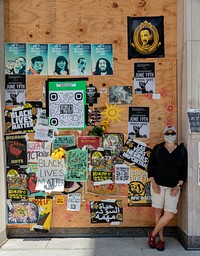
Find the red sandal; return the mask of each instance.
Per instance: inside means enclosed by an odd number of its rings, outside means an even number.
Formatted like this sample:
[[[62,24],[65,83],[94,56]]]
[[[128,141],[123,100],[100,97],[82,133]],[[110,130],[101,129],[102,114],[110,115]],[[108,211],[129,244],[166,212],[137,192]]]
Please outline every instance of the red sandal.
[[[149,235],[148,245],[153,249],[156,248],[156,242],[155,244],[156,237],[152,236],[152,231],[150,231],[148,235]]]
[[[157,244],[156,245],[156,249],[160,251],[164,251],[165,247],[165,242],[160,240],[159,240]]]

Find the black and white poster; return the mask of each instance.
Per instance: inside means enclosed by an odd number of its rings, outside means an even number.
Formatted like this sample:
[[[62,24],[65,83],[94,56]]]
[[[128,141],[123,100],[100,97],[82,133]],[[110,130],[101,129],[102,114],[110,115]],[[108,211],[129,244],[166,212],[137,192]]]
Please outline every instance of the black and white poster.
[[[156,16],[152,17],[148,16],[150,17],[128,17],[128,59],[137,58],[148,58],[163,57],[165,56],[164,51],[164,16]]]
[[[150,123],[149,116],[149,107],[129,107],[129,113],[128,130],[128,134],[129,138],[148,138],[149,136],[149,121]]]
[[[26,94],[26,80],[24,75],[6,75],[5,78],[5,105],[7,106],[11,106],[22,105],[25,103],[26,99],[25,100]]]
[[[120,105],[125,104],[132,104],[132,86],[110,86],[109,89],[109,103],[112,104]]]
[[[155,64],[154,62],[150,62],[146,63],[143,62],[139,63],[134,63],[134,93],[137,94],[148,94],[155,93]]]

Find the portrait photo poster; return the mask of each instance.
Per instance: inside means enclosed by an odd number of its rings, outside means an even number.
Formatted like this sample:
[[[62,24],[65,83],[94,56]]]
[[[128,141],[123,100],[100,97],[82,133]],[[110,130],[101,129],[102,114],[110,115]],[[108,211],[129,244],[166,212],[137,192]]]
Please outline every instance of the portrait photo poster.
[[[28,76],[29,74],[29,70],[32,66],[32,62],[31,60],[36,57],[40,57],[43,61],[43,66],[41,71],[40,74],[31,74],[34,75],[46,75],[48,74],[47,69],[48,71],[48,44],[27,44],[27,63],[26,68]]]
[[[48,75],[69,75],[69,44],[48,44]],[[62,62],[60,68],[58,62]]]
[[[24,43],[5,43],[5,74],[25,74],[26,68],[26,44]]]
[[[164,49],[164,16],[150,16],[148,17],[128,17],[128,22],[127,20],[128,28],[128,59],[137,58],[160,58],[165,56]]]
[[[111,68],[111,71],[106,74],[109,75],[113,75],[113,69],[114,71],[113,64],[113,49],[112,44],[92,44],[91,47],[92,66],[92,74],[95,75],[99,75],[94,72],[96,69],[98,64],[98,60],[102,58],[107,60]],[[102,74],[98,74],[100,75]]]
[[[70,54],[70,75],[77,76],[86,76],[91,75],[91,45],[89,44],[70,44],[69,47],[70,51],[69,56]]]

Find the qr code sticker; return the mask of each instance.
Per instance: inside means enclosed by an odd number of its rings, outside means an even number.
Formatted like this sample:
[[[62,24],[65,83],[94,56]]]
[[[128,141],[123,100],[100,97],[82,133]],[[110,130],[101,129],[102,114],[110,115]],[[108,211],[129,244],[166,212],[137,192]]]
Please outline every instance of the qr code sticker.
[[[53,91],[49,93],[49,121],[50,125],[55,127],[58,128],[84,128],[85,122],[84,94],[85,93],[81,90],[69,90],[65,91]]]

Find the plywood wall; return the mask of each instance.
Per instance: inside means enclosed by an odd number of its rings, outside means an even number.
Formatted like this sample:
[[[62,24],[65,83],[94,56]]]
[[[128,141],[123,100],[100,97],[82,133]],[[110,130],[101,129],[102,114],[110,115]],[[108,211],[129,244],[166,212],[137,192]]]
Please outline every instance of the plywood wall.
[[[114,57],[114,75],[109,77],[93,76],[89,77],[88,84],[93,83],[98,89],[98,93],[102,88],[106,88],[109,92],[109,86],[120,85],[133,86],[133,72],[134,62],[146,62],[150,61],[155,62],[156,72],[156,93],[160,94],[161,98],[157,100],[153,100],[151,96],[139,95],[133,94],[133,106],[150,107],[150,138],[143,140],[151,147],[162,140],[162,135],[163,127],[167,124],[177,124],[176,63],[177,52],[176,33],[176,0],[162,0],[158,1],[152,0],[118,0],[114,1],[108,0],[42,0],[5,0],[5,42],[42,43],[85,43],[92,44],[99,43],[104,44],[108,43],[113,45]],[[127,47],[127,16],[135,17],[146,16],[159,16],[164,15],[164,23],[165,57],[157,59],[134,59],[128,60]],[[94,227],[90,224],[89,213],[89,201],[106,199],[106,197],[99,197],[86,193],[85,188],[83,188],[84,201],[82,203],[80,212],[75,213],[66,211],[66,204],[62,205],[58,205],[54,204],[52,227]],[[150,207],[127,207],[127,197],[119,197],[115,198],[123,200],[124,208],[124,222],[120,224],[120,227],[147,227],[154,225],[153,212]],[[43,97],[43,86],[48,77],[44,76],[27,76],[27,100],[42,100],[45,106],[45,101]],[[121,123],[115,121],[109,125],[109,132],[123,132],[126,140],[127,136],[128,106],[123,106],[124,111],[122,112]],[[105,107],[105,102],[109,102],[109,93],[101,93],[98,103],[98,107]],[[109,224],[95,224],[95,227],[109,227]],[[177,226],[177,218],[174,218],[170,225]],[[83,131],[82,134],[87,134],[87,131]]]

